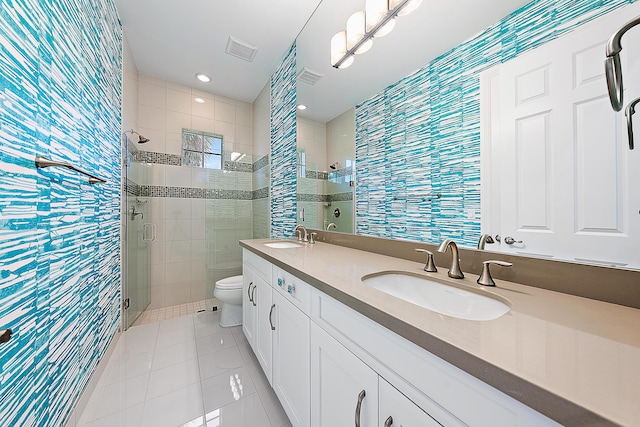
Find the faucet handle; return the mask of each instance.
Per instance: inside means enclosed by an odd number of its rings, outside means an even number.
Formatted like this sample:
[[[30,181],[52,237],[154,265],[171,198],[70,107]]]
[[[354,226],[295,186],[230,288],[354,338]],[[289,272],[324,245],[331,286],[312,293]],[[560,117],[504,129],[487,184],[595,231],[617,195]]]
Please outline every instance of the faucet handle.
[[[427,254],[427,261],[425,265],[424,270],[426,272],[437,272],[437,269],[434,260],[433,256],[433,252],[423,248],[416,248],[415,250],[416,252],[425,253]]]
[[[309,244],[314,244],[316,243],[315,236],[317,236],[317,233],[315,232],[311,232],[310,235]]]
[[[298,229],[296,231],[295,229],[296,240],[301,241],[302,241],[302,231]]]
[[[496,286],[494,281],[490,273],[489,265],[493,264],[505,267],[511,267],[513,264],[509,262],[500,261],[496,260],[489,260],[483,262],[483,268],[481,274],[477,280],[477,283],[484,286]]]

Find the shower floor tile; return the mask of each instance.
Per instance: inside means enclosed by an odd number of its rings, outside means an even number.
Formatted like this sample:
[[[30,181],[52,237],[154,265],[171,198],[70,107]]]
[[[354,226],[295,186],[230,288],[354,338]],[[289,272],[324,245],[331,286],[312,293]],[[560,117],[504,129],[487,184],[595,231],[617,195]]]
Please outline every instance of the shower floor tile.
[[[188,315],[191,315],[201,311],[211,310],[213,306],[220,308],[221,304],[216,298],[190,303],[156,309],[146,310],[142,313],[141,313],[132,326],[136,326],[145,324]]]

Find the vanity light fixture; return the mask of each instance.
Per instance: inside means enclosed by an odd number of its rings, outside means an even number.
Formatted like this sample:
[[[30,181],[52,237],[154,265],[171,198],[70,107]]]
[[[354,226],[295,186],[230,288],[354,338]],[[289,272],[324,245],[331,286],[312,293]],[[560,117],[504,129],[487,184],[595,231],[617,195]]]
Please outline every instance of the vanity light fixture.
[[[195,100],[194,101],[201,104],[206,102],[205,101],[203,98],[197,97],[193,99]]]
[[[354,54],[362,54],[371,48],[373,41],[373,37],[380,37],[389,33],[395,25],[395,17],[405,15],[416,9],[423,0],[365,0],[365,11],[356,12],[347,19],[346,31],[340,31],[331,38],[331,65],[335,68],[346,68],[354,62]]]
[[[207,83],[211,81],[211,78],[207,75],[203,73],[196,73],[195,77],[200,81],[206,83]]]

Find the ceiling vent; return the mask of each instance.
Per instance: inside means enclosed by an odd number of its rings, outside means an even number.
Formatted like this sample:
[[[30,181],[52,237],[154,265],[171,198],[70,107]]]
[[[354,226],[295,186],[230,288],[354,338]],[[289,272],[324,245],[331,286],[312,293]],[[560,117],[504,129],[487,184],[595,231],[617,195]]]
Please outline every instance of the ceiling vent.
[[[299,72],[298,76],[298,80],[307,83],[311,85],[313,85],[324,75],[317,72],[311,70],[305,67]]]
[[[226,48],[226,53],[237,57],[250,62],[253,60],[258,49],[257,47],[252,46],[247,43],[230,36]]]

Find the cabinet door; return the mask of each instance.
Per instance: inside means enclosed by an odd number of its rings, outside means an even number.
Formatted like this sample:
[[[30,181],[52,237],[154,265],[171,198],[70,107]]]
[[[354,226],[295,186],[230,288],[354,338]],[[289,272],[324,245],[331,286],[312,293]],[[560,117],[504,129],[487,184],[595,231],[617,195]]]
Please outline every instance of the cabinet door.
[[[253,298],[256,305],[256,315],[255,344],[254,351],[256,356],[270,384],[272,383],[272,343],[273,329],[272,331],[273,322],[272,289],[269,283],[256,274],[254,280],[255,291],[253,293]]]
[[[274,290],[273,299],[275,306],[273,317],[275,326],[273,345],[273,388],[290,420],[294,427],[309,427],[310,411],[310,344],[309,333],[310,319],[283,296]]]
[[[244,334],[252,348],[255,348],[256,307],[254,306],[252,293],[255,293],[254,289],[255,281],[255,273],[251,267],[245,262],[243,265],[243,325],[242,327]]]
[[[318,326],[311,323],[311,427],[322,427],[352,426],[356,417],[356,409],[360,400],[360,427],[376,426],[378,418],[378,375],[364,363]]]
[[[379,419],[378,426],[383,427],[440,427],[441,425],[381,377],[379,380]]]

